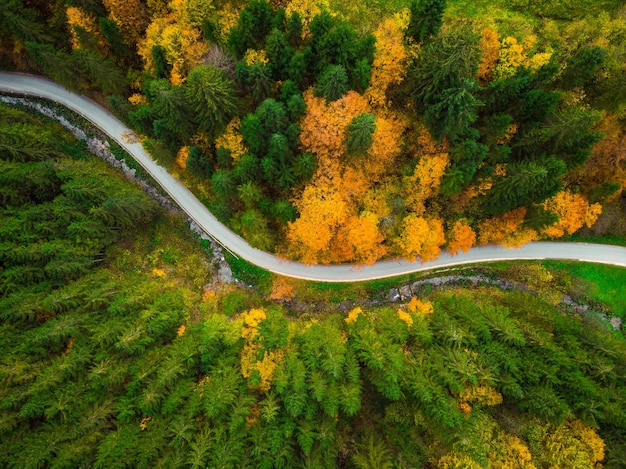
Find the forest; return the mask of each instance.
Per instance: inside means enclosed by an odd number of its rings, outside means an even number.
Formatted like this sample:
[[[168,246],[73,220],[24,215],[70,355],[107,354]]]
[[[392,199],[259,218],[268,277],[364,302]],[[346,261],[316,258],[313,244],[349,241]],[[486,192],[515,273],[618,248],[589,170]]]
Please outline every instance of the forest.
[[[147,0],[60,0],[56,2],[7,0],[0,17],[0,66],[8,69],[41,73],[108,106],[137,132],[154,157],[189,186],[214,214],[258,248],[309,263],[355,262],[368,264],[385,257],[432,260],[444,249],[454,254],[475,245],[494,243],[514,248],[532,240],[565,237],[594,224],[603,213],[604,235],[623,234],[610,215],[623,204],[621,196],[626,176],[626,87],[626,9],[619,1],[598,1],[590,12],[585,1],[523,3],[518,1],[406,0],[368,2],[367,7],[330,0]]]
[[[320,285],[283,278],[230,258],[231,268],[243,283],[221,284],[210,246],[196,238],[183,221],[103,162],[55,122],[0,103],[0,467],[15,468],[410,468],[464,469],[481,468],[621,468],[626,457],[626,340],[605,318],[624,318],[624,271],[570,265],[516,264],[487,272],[517,283],[514,289],[465,282],[421,290],[396,302],[385,301],[388,289],[410,281],[405,278],[364,285]],[[626,182],[626,7],[618,0],[583,1],[407,0],[348,2],[333,0],[4,0],[0,13],[0,65],[2,69],[42,74],[108,107],[135,130],[156,160],[183,181],[218,217],[259,248],[308,263],[373,262],[384,257],[433,259],[444,249],[454,253],[488,242],[514,247],[535,239],[553,239],[583,232],[626,239],[623,187]],[[564,303],[565,294],[584,305],[582,309]],[[605,283],[582,280],[596,275]]]
[[[622,467],[626,438],[626,340],[595,313],[571,314],[559,306],[558,296],[571,287],[563,276],[532,265],[517,271],[531,289],[505,291],[494,286],[448,288],[429,291],[398,304],[356,305],[347,312],[331,302],[323,309],[295,312],[275,300],[289,292],[289,279],[273,278],[271,292],[215,283],[209,252],[178,217],[166,213],[141,191],[94,156],[56,124],[0,105],[2,196],[0,200],[0,466],[10,468],[60,467],[387,468],[397,467],[478,468]]]

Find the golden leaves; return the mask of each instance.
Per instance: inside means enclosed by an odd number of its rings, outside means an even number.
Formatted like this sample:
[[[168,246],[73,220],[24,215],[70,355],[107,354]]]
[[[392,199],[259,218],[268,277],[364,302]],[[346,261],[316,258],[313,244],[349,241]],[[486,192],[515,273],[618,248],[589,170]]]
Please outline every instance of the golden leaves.
[[[288,224],[287,238],[290,242],[295,244],[304,262],[314,263],[318,261],[318,255],[329,248],[330,242],[340,224],[346,219],[348,207],[337,187],[322,183],[314,185],[308,185],[296,205],[301,215],[296,221]]]
[[[262,359],[258,361],[258,356],[261,349],[261,344],[258,339],[258,327],[261,322],[266,319],[266,313],[261,309],[253,309],[243,314],[241,318],[243,322],[241,335],[244,340],[244,346],[242,350],[240,359],[242,376],[249,378],[253,371],[257,371],[260,377],[259,390],[266,391],[270,388],[272,379],[278,364],[284,356],[284,350],[264,350]]]
[[[382,21],[374,33],[376,41],[374,59],[372,66],[371,84],[367,91],[368,100],[374,106],[388,106],[386,91],[390,85],[400,83],[405,77],[407,70],[407,53],[404,43],[404,34],[397,21],[393,19],[389,18]]]
[[[440,154],[428,155],[420,159],[416,166],[413,175],[404,178],[404,182],[406,187],[406,199],[407,205],[415,214],[422,215],[425,211],[424,203],[430,197],[437,194],[439,189],[441,180],[449,163],[448,153],[438,153]]]
[[[435,218],[428,219],[420,217],[415,214],[410,214],[403,220],[402,231],[398,242],[402,255],[406,258],[411,260],[418,256],[424,261],[428,261],[436,259],[439,255],[441,250],[440,247],[444,244],[445,240],[442,220]]]
[[[489,28],[485,28],[482,32],[482,36],[480,42],[480,46],[482,50],[481,63],[480,61],[477,74],[477,78],[482,81],[488,81],[491,77],[493,71],[497,64],[500,52],[500,46],[498,33]]]
[[[448,239],[447,248],[451,255],[456,255],[459,251],[466,252],[476,243],[476,235],[474,231],[465,219],[456,221],[451,230],[447,234]]]
[[[105,50],[106,48],[106,43],[100,32],[100,28],[96,23],[96,18],[92,15],[77,7],[67,7],[66,12],[68,24],[70,26],[70,30],[72,41],[72,46],[75,50],[81,48],[80,40],[74,26],[81,28],[88,33],[92,34],[100,49]]]
[[[347,324],[351,324],[355,323],[359,316],[359,315],[364,314],[361,308],[360,307],[356,307],[350,311],[348,315],[344,320]]]
[[[413,320],[410,314],[409,314],[401,309],[397,309],[397,315],[400,320],[406,323],[408,328],[411,328],[413,324]]]
[[[215,147],[218,148],[223,147],[229,151],[234,161],[236,161],[249,150],[244,143],[243,138],[240,132],[241,122],[239,117],[234,117],[227,126],[223,134],[218,137],[215,142]]]
[[[589,204],[588,200],[582,195],[573,193],[569,191],[561,191],[551,198],[545,201],[543,205],[545,209],[555,212],[559,217],[558,221],[552,225],[542,230],[542,234],[552,237],[560,237],[566,234],[572,234],[584,225],[590,227],[597,219],[602,210],[602,206],[597,203],[593,204]]]
[[[522,224],[527,211],[526,207],[520,207],[504,213],[484,220],[479,223],[479,243],[483,244],[496,243],[494,244],[502,243],[507,237],[515,232]]]
[[[428,317],[433,313],[434,309],[432,303],[428,301],[422,301],[416,297],[412,297],[407,306],[408,310],[412,313],[424,318]]]
[[[186,169],[186,162],[188,158],[189,154],[189,147],[187,146],[182,146],[177,153],[176,158],[176,163],[180,168],[185,169]]]
[[[207,51],[207,44],[202,39],[202,32],[191,25],[180,12],[174,12],[166,16],[154,18],[147,28],[145,37],[138,45],[138,51],[147,69],[153,69],[154,65],[152,53],[152,48],[156,45],[163,47],[167,60],[172,66],[170,81],[174,84],[179,84],[184,81],[189,70],[201,62],[201,58]]]

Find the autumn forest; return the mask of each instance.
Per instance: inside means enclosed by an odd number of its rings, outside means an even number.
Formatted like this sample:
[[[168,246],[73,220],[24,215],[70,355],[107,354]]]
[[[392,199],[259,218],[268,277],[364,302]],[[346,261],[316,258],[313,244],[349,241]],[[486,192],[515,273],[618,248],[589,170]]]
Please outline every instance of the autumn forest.
[[[600,271],[546,263],[522,263],[461,272],[481,281],[456,280],[447,286],[417,288],[389,300],[386,292],[416,278],[343,287],[285,279],[225,255],[238,282],[223,279],[214,247],[191,233],[179,215],[158,205],[146,192],[91,154],[85,143],[51,120],[21,105],[0,103],[0,466],[11,468],[129,467],[318,468],[620,468],[626,460],[626,340],[606,319],[626,317],[623,269]],[[513,248],[535,240],[586,239],[624,243],[626,230],[626,7],[620,2],[489,0],[401,0],[357,2],[330,0],[3,0],[0,12],[0,69],[43,75],[102,104],[128,125],[157,162],[183,182],[217,217],[257,248],[307,263],[372,263],[384,258],[434,260],[445,250],[455,255],[476,245],[498,244]],[[65,117],[99,139],[97,131],[67,111]]]

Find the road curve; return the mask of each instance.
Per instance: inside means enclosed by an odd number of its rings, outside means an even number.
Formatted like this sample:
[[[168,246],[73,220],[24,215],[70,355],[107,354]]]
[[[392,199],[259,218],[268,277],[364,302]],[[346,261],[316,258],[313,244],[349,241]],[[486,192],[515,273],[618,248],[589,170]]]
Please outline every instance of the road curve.
[[[339,265],[308,265],[283,259],[252,247],[242,238],[219,222],[211,213],[182,183],[169,174],[164,168],[155,163],[140,143],[126,143],[122,135],[131,131],[107,110],[85,97],[75,94],[45,78],[29,75],[0,72],[0,92],[44,98],[60,104],[81,115],[113,139],[130,154],[153,177],[188,216],[192,219],[208,234],[235,254],[249,262],[272,272],[289,277],[326,282],[356,282],[391,277],[431,269],[464,264],[508,260],[561,259],[609,264],[626,267],[626,247],[581,243],[541,242],[530,243],[519,249],[511,250],[493,245],[471,248],[469,252],[451,256],[444,252],[438,260],[424,263],[401,260],[380,261],[372,265],[343,264]]]

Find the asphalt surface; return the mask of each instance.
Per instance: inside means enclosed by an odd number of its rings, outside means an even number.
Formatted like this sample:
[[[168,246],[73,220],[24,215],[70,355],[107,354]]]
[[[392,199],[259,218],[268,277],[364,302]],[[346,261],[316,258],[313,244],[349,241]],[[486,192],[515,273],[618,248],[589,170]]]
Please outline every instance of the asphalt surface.
[[[290,277],[326,282],[347,282],[364,281],[396,276],[436,268],[472,263],[490,262],[504,260],[563,259],[608,264],[626,267],[626,247],[598,244],[551,242],[535,242],[513,250],[491,245],[472,248],[468,252],[452,256],[443,252],[438,260],[424,263],[401,260],[380,261],[372,265],[343,264],[339,265],[308,265],[283,259],[252,247],[242,238],[220,223],[202,203],[181,183],[155,162],[139,143],[127,143],[128,139],[123,136],[132,131],[105,109],[87,98],[69,91],[45,78],[28,75],[0,72],[0,92],[4,93],[44,98],[60,104],[83,116],[108,135],[133,156],[138,163],[154,178],[177,204],[209,235],[233,253],[251,263],[275,273]]]

